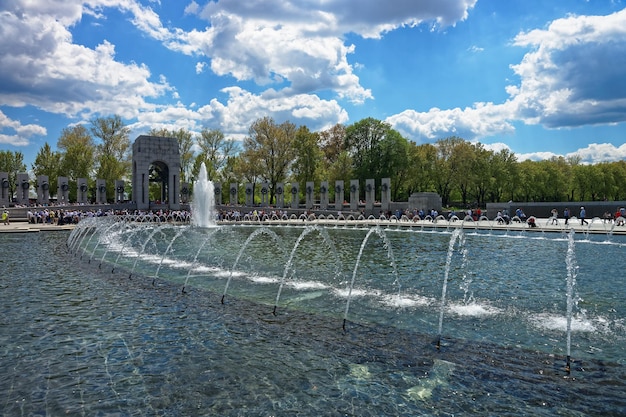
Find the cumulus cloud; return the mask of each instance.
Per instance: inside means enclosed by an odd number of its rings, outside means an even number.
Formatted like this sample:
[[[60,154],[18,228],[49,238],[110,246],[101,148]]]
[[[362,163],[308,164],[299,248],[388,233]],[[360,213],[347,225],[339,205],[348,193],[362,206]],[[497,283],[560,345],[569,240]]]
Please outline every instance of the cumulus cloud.
[[[517,117],[529,124],[541,124],[549,128],[569,127],[585,125],[626,122],[626,25],[626,9],[606,16],[571,16],[553,21],[546,29],[538,29],[518,34],[514,40],[514,45],[532,48],[519,64],[510,66],[521,79],[520,86],[511,86],[508,90],[515,105]]]
[[[283,88],[286,95],[330,91],[334,92],[340,98],[359,104],[372,98],[371,90],[363,87],[347,57],[354,52],[354,46],[345,44],[343,38],[346,33],[355,33],[363,37],[380,38],[384,33],[403,26],[415,26],[425,22],[434,22],[441,26],[448,26],[466,18],[470,9],[475,5],[476,0],[432,0],[417,2],[383,2],[371,0],[363,0],[354,8],[354,3],[338,0],[319,2],[283,1],[279,2],[222,0],[218,2],[209,2],[202,8],[194,1],[185,9],[185,13],[194,13],[210,22],[210,27],[204,31],[183,32],[167,46],[188,54],[201,53],[210,58],[212,71],[219,75],[230,75],[239,80],[253,80],[259,84]]]
[[[389,117],[385,120],[406,137],[413,139],[418,143],[427,142],[449,136],[457,136],[470,140],[496,135],[513,133],[514,127],[507,121],[506,106],[489,103],[478,103],[471,107],[463,109],[458,108],[443,110],[435,107],[426,112],[419,112],[412,110],[406,110],[398,114]]]
[[[0,143],[18,146],[25,146],[30,144],[29,139],[34,136],[41,136],[46,135],[47,131],[46,128],[35,124],[30,124],[24,125],[19,121],[13,120],[7,116],[0,109]]]
[[[205,127],[221,130],[232,137],[241,138],[245,137],[251,124],[256,120],[269,115],[278,121],[288,120],[297,125],[305,125],[313,130],[325,130],[338,123],[346,123],[348,119],[347,112],[334,100],[324,100],[314,95],[308,95],[304,94],[286,97],[270,89],[260,94],[255,94],[238,87],[229,87],[222,90],[228,97],[225,104],[213,98],[208,104],[199,107],[195,110],[191,110],[181,104],[140,114],[137,122],[129,126],[136,131],[147,130],[153,128],[183,128],[198,132]]]
[[[570,128],[579,126],[599,124],[615,124],[626,121],[626,23],[626,9],[606,16],[571,16],[553,21],[546,29],[538,29],[518,34],[513,41],[514,45],[531,49],[518,64],[510,66],[520,79],[519,85],[510,85],[505,88],[510,97],[503,103],[477,103],[470,107],[441,110],[436,107],[425,112],[406,110],[387,119],[396,129],[418,143],[455,135],[471,140],[514,133],[513,121],[522,121],[527,124],[540,124],[548,128]],[[587,161],[616,160],[624,157],[622,149],[611,149],[609,144],[579,150],[575,153]],[[550,153],[523,154],[526,159],[545,159],[557,155]],[[598,152],[599,147],[606,152]]]
[[[3,3],[0,15],[0,60],[4,63],[0,67],[0,96],[4,105],[15,107],[31,105],[45,111],[72,117],[89,117],[95,113],[108,115],[115,113],[127,118],[135,117],[140,109],[152,107],[145,99],[158,97],[172,88],[162,80],[155,82],[150,81],[151,73],[145,65],[133,63],[125,64],[115,60],[115,46],[105,40],[93,49],[73,43],[69,28],[80,20],[85,12],[98,16],[98,8],[107,6],[110,1],[92,1],[90,6],[83,6],[81,1],[60,1],[34,0]],[[138,14],[143,10],[129,1],[120,1],[118,6],[128,6]],[[149,22],[155,20],[146,18],[145,11],[142,17]]]

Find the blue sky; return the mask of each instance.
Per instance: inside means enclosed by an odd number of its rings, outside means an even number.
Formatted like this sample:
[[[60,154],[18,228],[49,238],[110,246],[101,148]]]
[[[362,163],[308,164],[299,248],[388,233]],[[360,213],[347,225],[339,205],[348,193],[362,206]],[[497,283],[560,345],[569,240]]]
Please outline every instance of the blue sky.
[[[508,148],[522,160],[578,155],[588,163],[626,159],[626,3],[622,0],[387,0],[218,0],[15,0],[0,2],[0,149],[23,152],[28,169],[46,141],[54,148],[63,128],[118,113],[131,129],[131,140],[153,128],[200,130],[205,127],[221,129],[231,139],[242,140],[254,120],[269,116],[279,123],[288,120],[316,131],[341,123],[348,125],[367,117],[385,120],[409,139],[421,145],[452,135],[479,142],[493,150]]]

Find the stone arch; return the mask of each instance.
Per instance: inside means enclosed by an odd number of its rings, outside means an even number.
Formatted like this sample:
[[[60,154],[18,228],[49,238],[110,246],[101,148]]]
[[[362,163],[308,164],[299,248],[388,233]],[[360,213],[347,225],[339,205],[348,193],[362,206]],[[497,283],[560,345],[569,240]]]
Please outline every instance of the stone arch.
[[[180,179],[180,157],[177,138],[172,138],[140,135],[133,144],[133,181],[132,187],[133,193],[133,198],[139,210],[148,210],[157,204],[149,200],[149,187],[151,181],[159,181],[161,188],[161,197],[159,206],[174,210],[180,209],[179,183]]]

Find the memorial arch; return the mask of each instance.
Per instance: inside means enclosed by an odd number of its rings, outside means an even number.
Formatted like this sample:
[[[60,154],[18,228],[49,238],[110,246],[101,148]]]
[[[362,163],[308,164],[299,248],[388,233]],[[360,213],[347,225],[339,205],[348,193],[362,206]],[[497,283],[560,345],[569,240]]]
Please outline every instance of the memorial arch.
[[[140,135],[135,141],[132,148],[133,152],[132,161],[132,187],[133,199],[136,203],[137,209],[146,210],[156,206],[176,210],[180,209],[179,190],[180,176],[180,158],[178,140],[173,138]],[[159,196],[150,200],[150,183],[157,183],[160,188]]]

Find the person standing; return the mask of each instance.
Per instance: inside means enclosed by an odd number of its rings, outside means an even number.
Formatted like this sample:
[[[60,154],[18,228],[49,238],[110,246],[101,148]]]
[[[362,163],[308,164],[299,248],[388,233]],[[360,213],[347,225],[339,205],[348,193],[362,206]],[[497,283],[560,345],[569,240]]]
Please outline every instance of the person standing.
[[[586,216],[586,212],[585,208],[581,206],[579,216],[581,222],[581,226],[588,223],[585,218]]]
[[[556,208],[553,208],[551,212],[551,224],[557,224],[558,226],[558,212]]]
[[[568,225],[568,222],[570,217],[570,213],[569,208],[565,208],[563,214],[565,225]]]

